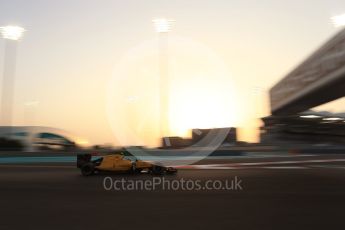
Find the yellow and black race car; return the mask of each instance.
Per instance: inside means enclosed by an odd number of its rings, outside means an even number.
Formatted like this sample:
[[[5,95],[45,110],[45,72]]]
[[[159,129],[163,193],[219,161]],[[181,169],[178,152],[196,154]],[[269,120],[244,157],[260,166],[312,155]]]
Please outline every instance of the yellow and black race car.
[[[101,172],[120,172],[137,173],[141,173],[142,171],[146,171],[154,175],[175,174],[177,171],[177,169],[172,167],[167,167],[151,163],[146,161],[138,160],[134,157],[131,157],[134,159],[127,158],[122,154],[118,154],[106,155],[93,160],[91,154],[77,154],[77,167],[80,169],[83,176],[89,176]]]

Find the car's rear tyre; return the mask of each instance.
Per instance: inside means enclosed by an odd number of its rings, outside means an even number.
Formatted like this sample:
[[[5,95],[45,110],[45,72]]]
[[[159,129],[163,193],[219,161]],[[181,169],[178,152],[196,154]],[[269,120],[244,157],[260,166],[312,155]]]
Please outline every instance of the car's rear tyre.
[[[131,170],[129,170],[133,173],[137,173],[137,169],[136,164],[137,163],[133,162],[131,168]]]
[[[165,172],[165,168],[161,166],[155,165],[152,167],[152,174],[157,175],[163,175]]]
[[[81,172],[83,176],[88,176],[93,175],[95,170],[94,169],[94,165],[92,163],[88,163],[84,165],[81,168]]]

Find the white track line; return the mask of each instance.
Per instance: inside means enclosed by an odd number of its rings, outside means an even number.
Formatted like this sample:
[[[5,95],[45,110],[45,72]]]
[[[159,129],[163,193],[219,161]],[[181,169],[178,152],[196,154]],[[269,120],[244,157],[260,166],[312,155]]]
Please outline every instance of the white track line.
[[[273,165],[290,164],[296,164],[313,163],[321,163],[338,162],[345,162],[345,159],[331,159],[327,160],[310,160],[292,161],[278,161],[260,162],[243,163],[239,163],[229,164],[233,166],[235,165],[242,166],[256,166],[269,165]]]
[[[309,169],[309,167],[299,166],[265,166],[260,168],[267,169]]]
[[[345,162],[345,159],[328,159],[324,160],[312,160],[290,161],[280,161],[258,162],[238,163],[222,164],[218,164],[196,165],[186,165],[174,166],[174,167],[182,169],[235,169],[256,168],[277,169],[304,169],[310,167],[308,166],[295,166],[293,165],[299,164],[320,163],[341,162]],[[282,165],[286,165],[287,166],[282,166]],[[257,166],[259,167],[254,167]]]

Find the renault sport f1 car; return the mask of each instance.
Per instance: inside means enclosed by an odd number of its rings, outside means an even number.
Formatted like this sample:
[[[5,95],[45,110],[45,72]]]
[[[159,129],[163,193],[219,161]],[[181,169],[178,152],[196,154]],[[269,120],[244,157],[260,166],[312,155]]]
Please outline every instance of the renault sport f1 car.
[[[172,167],[167,167],[156,164],[149,162],[135,159],[133,160],[127,158],[122,154],[118,154],[106,155],[93,160],[91,154],[77,154],[77,167],[80,169],[83,176],[89,176],[101,172],[118,172],[141,173],[142,171],[146,171],[154,175],[173,174],[177,173],[177,169]]]

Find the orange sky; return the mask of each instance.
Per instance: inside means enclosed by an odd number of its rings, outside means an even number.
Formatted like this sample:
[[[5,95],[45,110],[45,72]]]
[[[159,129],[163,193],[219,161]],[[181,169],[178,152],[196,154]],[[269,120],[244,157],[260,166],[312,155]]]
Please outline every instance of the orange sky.
[[[259,117],[269,114],[267,91],[275,83],[330,37],[339,30],[331,25],[329,18],[345,11],[345,2],[341,1],[275,1],[190,1],[131,1],[39,1],[4,0],[0,2],[0,7],[4,13],[0,16],[0,24],[18,24],[28,29],[19,45],[15,91],[14,121],[16,125],[41,125],[61,128],[86,138],[93,144],[113,143],[124,144],[117,139],[126,137],[126,144],[152,143],[157,123],[154,102],[157,98],[158,67],[157,38],[151,20],[156,17],[168,17],[176,21],[169,35],[169,75],[173,80],[171,84],[170,117],[171,135],[185,135],[187,129],[229,126],[242,127],[239,138],[250,141],[257,141],[257,128],[260,124]],[[4,52],[4,41],[0,40],[0,53]],[[122,92],[120,97],[113,99],[117,92]],[[136,134],[131,135],[129,130],[136,130]],[[0,64],[4,56],[0,55]]]

